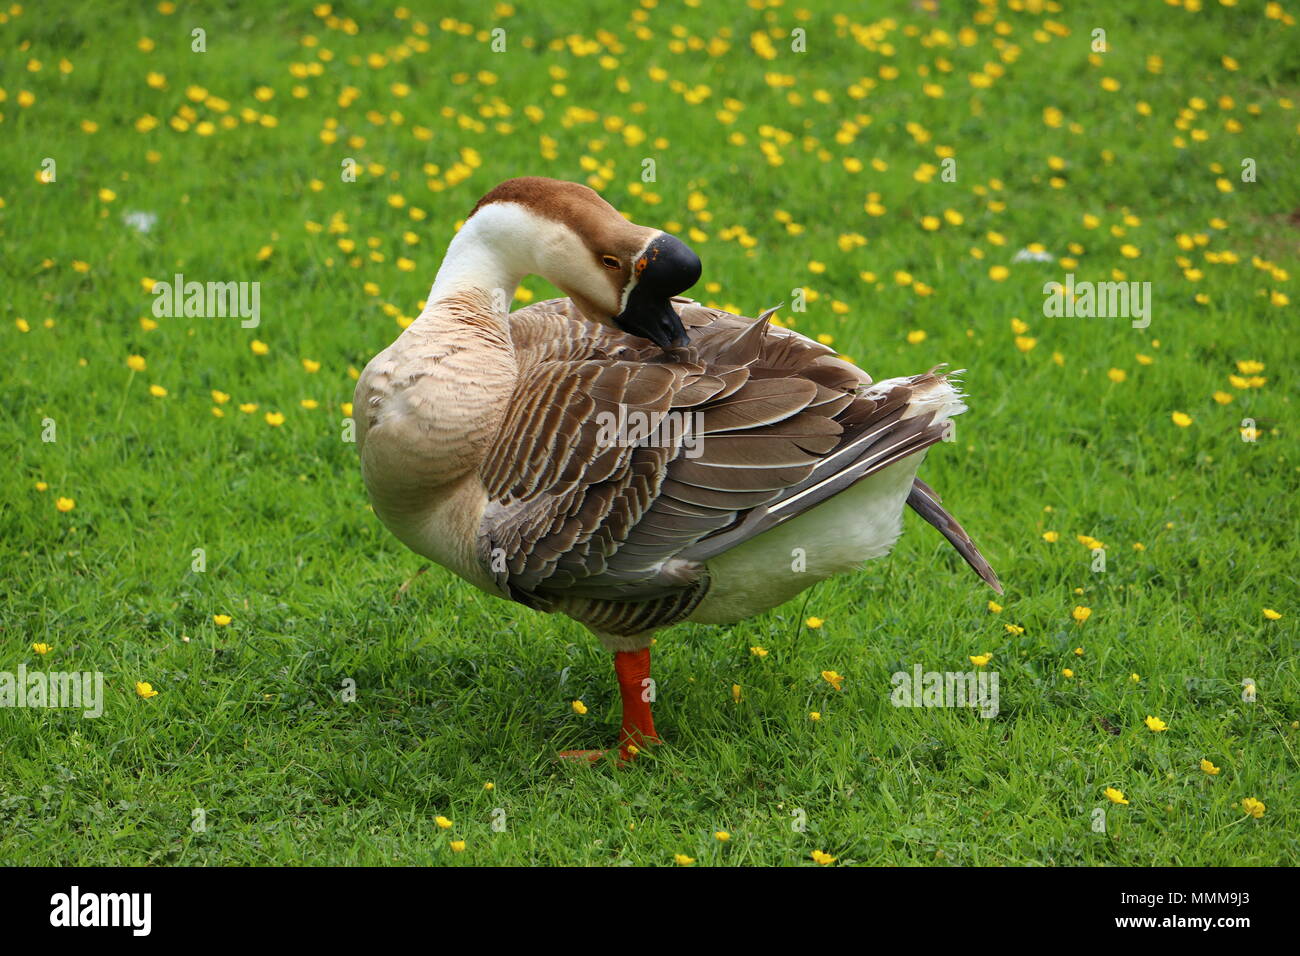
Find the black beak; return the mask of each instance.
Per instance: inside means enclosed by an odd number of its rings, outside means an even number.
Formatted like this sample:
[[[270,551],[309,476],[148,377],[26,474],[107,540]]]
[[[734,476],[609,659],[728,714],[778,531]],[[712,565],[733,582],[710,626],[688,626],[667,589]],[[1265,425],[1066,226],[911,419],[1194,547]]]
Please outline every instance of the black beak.
[[[614,318],[615,324],[625,332],[646,338],[665,351],[689,345],[689,337],[670,300],[695,284],[700,277],[702,269],[701,261],[691,249],[678,239],[665,233],[653,241],[634,265],[634,275],[638,278],[622,313]]]

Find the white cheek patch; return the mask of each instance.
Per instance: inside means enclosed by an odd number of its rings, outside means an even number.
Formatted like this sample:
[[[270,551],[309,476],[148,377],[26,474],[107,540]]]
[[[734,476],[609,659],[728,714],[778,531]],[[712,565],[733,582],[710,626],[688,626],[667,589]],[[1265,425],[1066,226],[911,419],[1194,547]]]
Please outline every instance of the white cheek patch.
[[[663,235],[663,231],[655,231],[632,259],[630,279],[623,289],[621,294],[619,306],[619,314],[626,310],[628,299],[639,281],[640,273],[637,265],[644,257],[649,246],[658,238]]]

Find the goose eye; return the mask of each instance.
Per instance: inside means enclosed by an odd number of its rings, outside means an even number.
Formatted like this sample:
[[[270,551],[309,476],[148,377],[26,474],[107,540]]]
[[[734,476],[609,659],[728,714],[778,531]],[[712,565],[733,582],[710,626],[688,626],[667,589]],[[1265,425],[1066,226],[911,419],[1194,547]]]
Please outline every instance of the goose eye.
[[[616,270],[621,268],[621,263],[617,257],[610,255],[601,255],[601,261],[604,266],[612,270]]]

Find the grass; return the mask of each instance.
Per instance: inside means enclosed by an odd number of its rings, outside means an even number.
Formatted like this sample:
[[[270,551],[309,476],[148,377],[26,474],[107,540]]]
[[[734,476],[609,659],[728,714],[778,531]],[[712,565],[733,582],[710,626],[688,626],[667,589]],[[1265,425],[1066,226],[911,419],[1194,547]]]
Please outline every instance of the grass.
[[[660,4],[612,17],[595,6],[441,4],[454,12],[424,25],[386,4],[228,5],[210,13],[107,1],[58,14],[31,6],[0,23],[0,274],[4,279],[0,670],[102,671],[106,712],[96,720],[59,710],[0,708],[0,864],[674,864],[812,864],[814,849],[847,864],[1113,865],[1297,863],[1297,458],[1294,441],[1296,224],[1290,220],[1300,159],[1295,13],[1260,4],[942,3],[893,3],[877,22],[821,4]],[[578,625],[487,598],[405,550],[370,514],[343,420],[356,372],[416,314],[455,223],[498,181],[521,173],[589,181],[636,220],[682,234],[706,264],[697,297],[751,314],[807,289],[808,311],[779,313],[808,335],[823,335],[879,378],[946,363],[965,369],[971,410],[921,470],[984,549],[1008,589],[1001,610],[937,534],[912,515],[894,555],[732,630],[682,626],[659,636],[657,721],[668,746],[627,770],[560,766],[555,750],[612,743],[619,715],[610,659]],[[956,672],[987,651],[1000,678],[1000,715],[889,706],[890,674],[913,667]],[[147,281],[179,273],[202,280],[261,281],[261,325],[246,330],[234,319],[151,318]],[[1114,269],[1153,288],[1152,323],[1043,316],[1043,282],[1112,279]],[[1035,242],[1055,261],[1012,261]],[[129,226],[128,211],[158,217],[147,233]],[[1079,535],[1105,543],[1102,573]],[[362,164],[356,183],[339,179],[345,157]],[[794,27],[806,30],[807,54],[789,50]],[[36,179],[46,156],[57,162],[53,184]],[[193,28],[206,30],[207,53],[191,52]],[[505,28],[506,52],[491,52],[493,27]],[[1256,182],[1241,181],[1243,157],[1257,161]],[[1095,27],[1110,47],[1089,61]],[[520,300],[550,293],[530,277]],[[957,182],[940,175],[950,147]]]

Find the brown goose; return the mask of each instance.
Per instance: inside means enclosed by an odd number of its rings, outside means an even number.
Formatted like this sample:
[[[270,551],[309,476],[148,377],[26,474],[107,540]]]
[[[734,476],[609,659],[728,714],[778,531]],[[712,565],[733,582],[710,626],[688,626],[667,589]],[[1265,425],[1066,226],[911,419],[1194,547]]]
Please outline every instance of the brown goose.
[[[589,187],[540,177],[508,180],[482,198],[450,244],[421,316],[368,364],[357,385],[354,404],[364,480],[377,516],[403,543],[490,594],[578,620],[613,652],[623,703],[621,758],[656,738],[650,712],[649,649],[654,632],[682,621],[727,625],[775,607],[813,584],[888,553],[900,533],[905,503],[938,528],[988,585],[1001,592],[997,578],[972,541],[916,474],[926,449],[943,437],[947,420],[966,409],[952,383],[935,371],[878,382],[819,343],[759,319],[742,318],[677,297],[700,278],[700,260],[676,237],[628,222]],[[518,285],[525,274],[541,275],[570,296],[507,312]],[[572,751],[565,755],[596,758],[601,751]]]

